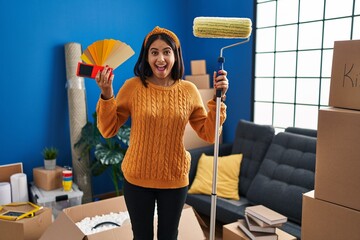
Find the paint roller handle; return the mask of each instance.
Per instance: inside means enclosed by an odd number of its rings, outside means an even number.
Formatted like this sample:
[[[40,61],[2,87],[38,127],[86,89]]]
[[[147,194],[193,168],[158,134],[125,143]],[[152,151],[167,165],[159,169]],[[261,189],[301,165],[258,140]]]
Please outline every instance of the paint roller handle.
[[[218,69],[217,73],[219,76],[219,70],[223,70],[224,69],[224,65],[225,59],[224,57],[218,57]],[[222,95],[222,89],[217,89],[216,92],[216,97],[220,97],[221,99]]]

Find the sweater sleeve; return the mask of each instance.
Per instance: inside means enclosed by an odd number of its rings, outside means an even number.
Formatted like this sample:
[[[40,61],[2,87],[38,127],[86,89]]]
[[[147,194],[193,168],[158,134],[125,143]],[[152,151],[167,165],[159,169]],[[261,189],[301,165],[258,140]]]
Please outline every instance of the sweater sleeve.
[[[130,115],[129,100],[131,99],[131,95],[133,91],[132,83],[128,79],[118,92],[116,98],[112,98],[108,100],[105,100],[100,97],[98,101],[96,109],[97,115],[97,125],[100,132],[104,138],[110,138],[116,135],[121,126],[126,122]]]
[[[207,113],[206,111],[201,98],[199,91],[196,90],[193,95],[194,97],[194,109],[189,119],[190,124],[197,133],[199,137],[206,141],[210,143],[214,143],[215,139],[215,133],[216,111],[216,102],[212,99],[207,102],[207,105],[209,110]],[[225,121],[226,117],[226,105],[221,101],[220,112],[220,124],[219,135],[222,130],[222,126]]]

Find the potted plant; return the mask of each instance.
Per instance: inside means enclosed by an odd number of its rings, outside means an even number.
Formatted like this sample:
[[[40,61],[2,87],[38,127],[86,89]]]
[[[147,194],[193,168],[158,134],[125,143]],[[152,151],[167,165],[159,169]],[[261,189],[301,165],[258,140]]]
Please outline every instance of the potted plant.
[[[98,176],[102,174],[109,168],[111,168],[111,176],[110,176],[114,186],[116,194],[120,196],[119,182],[123,182],[123,175],[121,169],[121,164],[124,157],[129,144],[130,127],[126,125],[123,125],[115,136],[111,138],[103,138],[100,133],[97,127],[97,118],[96,111],[93,115],[93,123],[89,122],[82,128],[81,135],[78,141],[74,145],[75,148],[80,148],[82,157],[87,155],[92,150],[94,158],[91,163],[91,172],[94,176]]]
[[[58,149],[54,147],[46,147],[42,150],[42,154],[44,159],[44,168],[48,170],[52,170],[56,168],[56,159],[58,155]]]

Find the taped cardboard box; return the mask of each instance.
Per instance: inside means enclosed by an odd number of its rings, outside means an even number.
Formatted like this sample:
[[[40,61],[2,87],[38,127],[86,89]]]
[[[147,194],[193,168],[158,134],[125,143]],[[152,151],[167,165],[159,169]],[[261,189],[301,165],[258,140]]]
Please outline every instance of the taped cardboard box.
[[[250,240],[250,238],[238,227],[239,223],[238,222],[234,222],[229,224],[223,225],[223,240]],[[278,240],[296,240],[296,237],[293,236],[277,228],[276,231],[277,236],[278,234]]]
[[[360,166],[360,150],[358,152],[360,140],[360,111],[342,109],[338,108],[324,108],[319,110],[318,121],[318,131],[316,161],[315,188],[315,197],[327,201],[360,211],[360,176],[359,172]]]
[[[20,220],[16,221],[2,220],[0,218],[0,235],[1,240],[38,240],[41,236],[52,223],[52,213],[50,208],[44,208],[36,213],[35,217],[28,218],[24,218]]]
[[[189,81],[195,84],[198,89],[209,89],[210,87],[210,78],[209,74],[205,74],[203,75],[187,75],[185,76],[185,80]]]
[[[12,164],[0,165],[0,182],[10,182],[10,179],[11,175],[18,173],[23,173],[23,167],[22,163],[14,163]]]
[[[359,78],[360,70],[360,40],[349,40],[347,41],[335,41],[334,46],[332,67],[329,102],[329,105],[335,107],[346,108],[360,110],[360,96],[359,92],[360,84]]]
[[[206,60],[193,60],[190,62],[191,68],[191,74],[194,75],[202,75],[206,74]]]
[[[130,224],[125,224],[119,227],[89,235],[85,235],[76,225],[75,223],[80,221],[87,217],[91,217],[98,216],[112,212],[122,212],[127,211],[125,202],[123,196],[120,196],[96,202],[93,202],[65,209],[58,216],[54,222],[41,237],[40,240],[84,240],[82,239],[91,240],[101,240],[105,239],[110,240],[132,240],[133,236]],[[184,207],[180,221],[178,239],[188,240],[189,239],[195,240],[200,239],[205,239],[204,235],[194,212],[191,207]],[[154,225],[156,227],[156,221]],[[155,229],[154,233],[156,233],[156,229]]]
[[[184,146],[186,150],[189,150],[201,147],[210,146],[214,144],[212,143],[207,142],[200,138],[190,124],[189,123],[185,126],[184,139]],[[219,143],[221,144],[223,141],[223,137],[222,133],[219,137]]]
[[[335,204],[314,198],[314,190],[303,194],[302,217],[302,223],[301,240],[320,240],[324,239],[329,240],[337,240],[341,239],[352,240],[359,240],[360,234],[360,230],[359,226],[360,222],[360,211],[358,211]]]
[[[189,150],[192,149],[212,145],[212,143],[207,142],[200,138],[197,134],[193,129],[189,123],[188,123],[185,128],[184,137],[184,143],[185,149]],[[203,103],[205,107],[206,111],[208,111],[207,102],[211,99],[213,98],[215,91],[212,87],[208,89],[200,89],[198,90],[201,96]],[[222,141],[223,136],[221,133],[219,140],[220,144]]]
[[[48,191],[60,188],[62,188],[62,171],[66,169],[63,168],[58,166],[53,170],[48,170],[43,167],[41,167],[33,168],[33,179],[36,186],[44,190]]]

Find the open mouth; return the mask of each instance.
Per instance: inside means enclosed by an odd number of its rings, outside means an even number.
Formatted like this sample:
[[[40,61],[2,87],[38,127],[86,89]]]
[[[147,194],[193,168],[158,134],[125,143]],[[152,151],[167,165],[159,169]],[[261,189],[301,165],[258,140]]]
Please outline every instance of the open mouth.
[[[158,64],[156,67],[158,71],[164,71],[166,69],[166,65],[162,66],[158,66]]]

